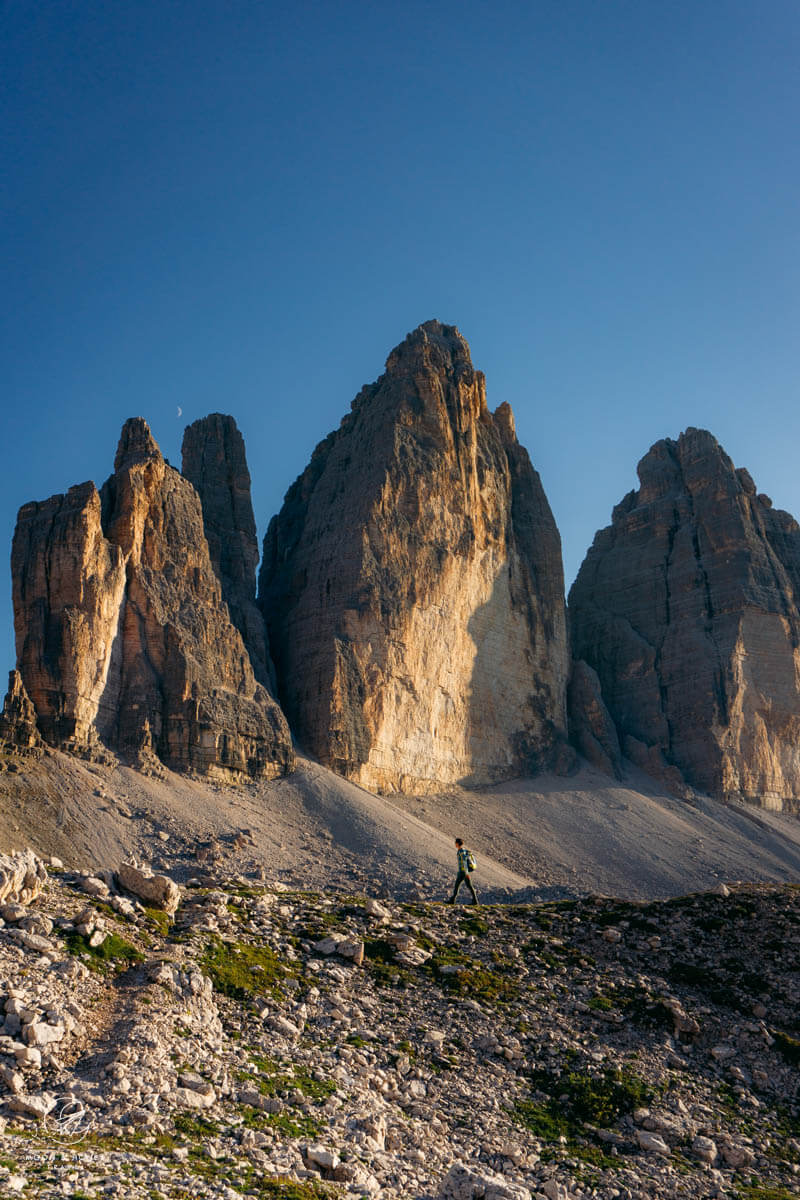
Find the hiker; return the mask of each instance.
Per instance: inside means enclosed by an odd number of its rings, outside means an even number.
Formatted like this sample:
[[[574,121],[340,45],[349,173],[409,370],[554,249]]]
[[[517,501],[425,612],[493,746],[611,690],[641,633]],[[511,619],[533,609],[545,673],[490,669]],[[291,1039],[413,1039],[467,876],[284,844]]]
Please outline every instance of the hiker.
[[[479,904],[476,892],[470,877],[470,872],[475,869],[476,863],[471,851],[465,848],[462,838],[455,838],[455,845],[457,849],[458,871],[452,896],[445,903],[454,904],[461,884],[465,882],[472,896],[472,904]]]

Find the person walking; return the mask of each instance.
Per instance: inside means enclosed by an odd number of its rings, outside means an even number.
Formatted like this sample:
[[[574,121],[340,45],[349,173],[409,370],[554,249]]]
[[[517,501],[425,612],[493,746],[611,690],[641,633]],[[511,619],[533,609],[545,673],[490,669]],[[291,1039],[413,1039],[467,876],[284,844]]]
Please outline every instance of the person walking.
[[[445,903],[454,904],[462,882],[466,884],[472,896],[472,903],[476,905],[479,903],[476,891],[470,877],[470,872],[475,869],[475,860],[473,854],[465,847],[462,838],[455,838],[455,844],[457,851],[458,870],[452,895]]]

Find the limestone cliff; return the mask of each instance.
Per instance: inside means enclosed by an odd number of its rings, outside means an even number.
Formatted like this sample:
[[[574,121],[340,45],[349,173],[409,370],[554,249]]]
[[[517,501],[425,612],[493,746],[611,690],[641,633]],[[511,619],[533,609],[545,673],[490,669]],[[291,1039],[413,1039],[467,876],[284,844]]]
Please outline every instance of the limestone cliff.
[[[368,787],[412,792],[454,781],[479,783],[530,771],[549,763],[564,735],[567,662],[560,539],[539,479],[516,439],[510,407],[503,405],[494,415],[487,409],[484,376],[473,369],[467,344],[456,329],[432,320],[414,331],[388,358],[385,374],[357,396],[339,428],[318,445],[307,468],[290,489],[265,538],[259,590],[285,711],[300,741],[326,764]]]
[[[99,493],[91,482],[21,509],[11,551],[18,667],[47,742],[80,753],[105,745],[140,763],[155,755],[171,767],[215,773],[280,774],[292,767],[291,743],[283,715],[254,676],[240,633],[230,621],[204,535],[200,501],[192,485],[165,462],[143,419],[133,418],[124,425],[112,475]]]
[[[595,668],[626,755],[653,772],[674,780],[679,771],[692,786],[725,797],[741,797],[772,807],[795,804],[800,793],[800,528],[790,515],[772,508],[769,498],[758,494],[748,472],[737,469],[710,433],[690,428],[676,440],[657,442],[639,464],[640,490],[629,493],[614,510],[611,525],[598,533],[570,593],[569,608],[573,653]]]
[[[602,771],[619,779],[623,778],[621,749],[615,725],[603,700],[600,682],[596,672],[583,660],[573,663],[567,692],[570,741],[584,758]]]
[[[0,751],[21,753],[32,755],[39,754],[42,748],[42,739],[37,726],[35,709],[24,687],[19,671],[13,669],[9,674],[9,684],[0,718]]]
[[[239,630],[247,648],[256,678],[271,690],[274,686],[273,671],[266,642],[266,629],[262,614],[256,603],[256,571],[259,553],[251,496],[251,480],[247,464],[244,441],[232,417],[216,413],[190,424],[184,432],[182,451],[182,475],[193,484],[201,500],[204,530],[212,562],[233,622]]]

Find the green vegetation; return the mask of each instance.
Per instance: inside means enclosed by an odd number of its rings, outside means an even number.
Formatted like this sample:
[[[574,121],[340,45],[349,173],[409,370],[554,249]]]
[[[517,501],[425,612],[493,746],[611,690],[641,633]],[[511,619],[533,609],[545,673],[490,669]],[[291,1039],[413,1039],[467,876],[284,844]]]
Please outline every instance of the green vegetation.
[[[304,1068],[296,1064],[282,1064],[276,1060],[261,1055],[250,1055],[250,1064],[254,1070],[244,1070],[238,1073],[239,1079],[252,1081],[261,1094],[271,1097],[296,1091],[317,1103],[321,1103],[336,1091],[335,1082],[329,1079],[319,1080]]]
[[[145,907],[144,911],[147,923],[155,929],[165,938],[168,936],[171,924],[171,918],[167,913],[160,909],[149,907]]]
[[[205,1116],[186,1113],[179,1113],[174,1118],[174,1127],[179,1134],[194,1139],[213,1136],[219,1133],[220,1129],[218,1123]]]
[[[195,1146],[190,1146],[188,1159],[178,1164],[171,1155],[180,1142],[170,1134],[153,1135],[139,1130],[122,1136],[87,1134],[81,1144],[81,1149],[142,1155],[169,1167],[177,1168],[209,1183],[220,1185],[226,1184],[256,1200],[331,1200],[339,1193],[323,1184],[312,1181],[300,1182],[281,1176],[264,1179],[259,1168],[248,1162],[229,1158],[213,1160]],[[181,1132],[190,1139],[200,1130],[205,1137],[211,1131],[204,1129],[205,1118],[185,1115],[176,1120],[176,1130],[181,1123]],[[194,1193],[169,1186],[169,1195],[175,1200],[194,1200]],[[297,1125],[288,1136],[312,1136],[311,1132],[296,1133]],[[75,1192],[74,1197],[89,1199],[83,1192]],[[32,1132],[29,1140],[38,1144],[38,1136]]]
[[[257,1108],[243,1105],[240,1110],[243,1117],[243,1124],[248,1128],[263,1131],[267,1129],[275,1129],[284,1136],[295,1139],[302,1138],[315,1138],[320,1136],[324,1127],[311,1116],[297,1112],[266,1113]]]
[[[257,1178],[256,1185],[259,1190],[255,1193],[260,1200],[315,1200],[321,1200],[332,1195],[330,1190],[319,1185],[297,1182],[289,1180],[266,1181]]]
[[[73,930],[65,933],[65,940],[68,952],[86,959],[86,965],[95,970],[102,970],[103,965],[122,964],[121,969],[125,969],[133,963],[144,961],[144,955],[139,949],[116,934],[110,932],[99,946],[94,947],[90,946],[88,937]]]
[[[736,1200],[796,1200],[796,1192],[792,1192],[780,1186],[756,1184],[740,1187],[735,1194]]]
[[[298,931],[299,938],[312,942],[323,938],[332,930],[341,926],[347,910],[332,911],[320,909],[306,913],[303,926]]]
[[[211,979],[215,990],[229,997],[245,1003],[267,992],[277,997],[283,996],[283,981],[299,975],[298,967],[280,961],[270,947],[263,945],[258,946],[243,942],[230,944],[215,936],[209,942],[201,959],[201,965]]]
[[[568,1148],[569,1155],[580,1160],[589,1166],[603,1170],[618,1169],[619,1161],[610,1155],[603,1146],[584,1142],[570,1142]]]
[[[611,1011],[614,1007],[614,1001],[602,994],[597,994],[588,1000],[588,1007],[596,1011]]]
[[[564,1072],[560,1075],[543,1070],[534,1071],[531,1076],[533,1097],[516,1103],[516,1118],[537,1136],[545,1140],[554,1141],[563,1136],[571,1140],[583,1132],[583,1123],[587,1122],[609,1128],[623,1116],[648,1103],[652,1098],[652,1091],[644,1082],[629,1072],[608,1069],[600,1074],[592,1075],[575,1071]],[[543,1093],[546,1098],[538,1100],[535,1093]]]
[[[771,1035],[774,1037],[776,1046],[788,1063],[795,1066],[800,1065],[800,1040],[782,1032],[773,1030]]]
[[[413,977],[408,969],[395,962],[395,949],[392,944],[382,938],[364,938],[364,964],[370,971],[376,983],[381,986],[406,987]]]
[[[470,914],[461,919],[461,930],[463,934],[482,937],[489,933],[489,927],[487,921],[474,915]]]

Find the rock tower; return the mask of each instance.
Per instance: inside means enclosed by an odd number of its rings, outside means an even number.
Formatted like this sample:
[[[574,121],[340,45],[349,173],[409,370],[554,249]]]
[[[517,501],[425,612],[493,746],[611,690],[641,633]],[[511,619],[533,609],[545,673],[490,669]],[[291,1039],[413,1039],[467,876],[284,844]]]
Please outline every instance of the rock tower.
[[[510,406],[487,409],[484,376],[473,368],[467,344],[456,328],[432,320],[417,329],[388,356],[385,374],[359,393],[339,428],[318,445],[307,468],[290,489],[265,538],[259,589],[284,709],[301,743],[324,763],[368,788],[417,792],[452,782],[480,784],[550,765],[564,740],[567,655],[560,538],[539,479],[516,438]]]
[[[239,630],[247,648],[256,678],[269,689],[274,686],[272,667],[266,643],[266,631],[263,617],[256,603],[256,568],[260,557],[251,497],[251,480],[247,464],[244,441],[232,417],[216,413],[194,422],[184,432],[182,451],[182,474],[193,485],[201,500],[204,530],[212,562],[233,622]]]
[[[81,753],[97,753],[105,745],[140,765],[159,759],[171,767],[223,775],[273,776],[290,770],[294,761],[288,729],[279,707],[256,680],[241,635],[229,617],[204,532],[200,499],[191,484],[165,462],[145,422],[135,417],[123,426],[113,474],[99,492],[91,482],[20,510],[11,553],[18,668],[37,715],[38,725],[47,743]]]
[[[710,432],[690,428],[676,440],[660,440],[638,464],[639,489],[628,494],[614,510],[611,525],[597,534],[570,593],[569,608],[573,654],[595,669],[626,756],[673,783],[678,771],[690,785],[721,797],[744,798],[772,808],[795,805],[800,794],[800,527],[789,514],[774,509],[768,497],[758,494],[748,471],[736,468]]]

